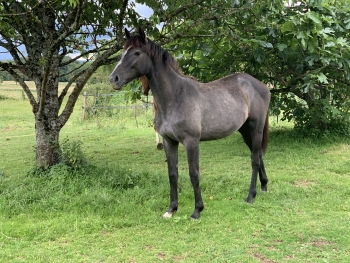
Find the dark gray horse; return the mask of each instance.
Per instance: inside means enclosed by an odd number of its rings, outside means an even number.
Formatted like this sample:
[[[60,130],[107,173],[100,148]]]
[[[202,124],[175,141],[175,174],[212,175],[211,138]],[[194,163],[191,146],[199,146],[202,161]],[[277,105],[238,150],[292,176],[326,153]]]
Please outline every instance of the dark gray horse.
[[[183,75],[173,56],[145,36],[144,30],[139,29],[139,34],[131,35],[129,31],[125,29],[127,39],[125,43],[121,59],[110,76],[110,82],[114,89],[120,89],[127,83],[146,74],[153,95],[158,107],[157,113],[155,117],[155,125],[164,139],[164,147],[167,160],[170,185],[170,205],[163,217],[168,218],[178,209],[178,146],[180,142],[185,146],[188,160],[190,178],[194,190],[195,208],[191,218],[197,219],[204,208],[199,185],[199,141],[223,138],[238,130],[251,151],[252,176],[247,202],[252,203],[257,193],[256,189],[257,177],[259,173],[262,191],[267,191],[267,178],[262,157],[262,153],[266,150],[268,135],[268,110],[270,99],[270,93],[267,87],[262,83],[248,74],[238,73],[207,83],[201,83],[193,78]]]

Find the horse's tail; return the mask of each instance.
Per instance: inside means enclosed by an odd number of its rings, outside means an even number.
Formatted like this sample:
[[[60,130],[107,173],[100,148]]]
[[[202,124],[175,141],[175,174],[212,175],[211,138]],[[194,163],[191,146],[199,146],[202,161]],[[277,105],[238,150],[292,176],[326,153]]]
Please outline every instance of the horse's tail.
[[[268,144],[269,128],[269,115],[267,111],[267,113],[265,123],[263,131],[262,146],[262,152],[265,153],[267,149]]]

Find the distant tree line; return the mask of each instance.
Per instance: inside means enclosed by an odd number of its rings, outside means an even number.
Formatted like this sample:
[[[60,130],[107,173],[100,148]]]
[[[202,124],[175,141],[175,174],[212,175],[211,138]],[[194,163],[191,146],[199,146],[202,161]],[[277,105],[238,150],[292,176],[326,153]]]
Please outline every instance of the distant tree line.
[[[81,71],[88,66],[84,65],[83,66],[83,62],[75,61],[71,63],[60,67],[59,72],[59,82],[68,82],[77,72]],[[2,81],[15,81],[14,77],[8,72],[0,68],[0,79],[2,79]],[[25,81],[29,81],[33,79],[31,79],[22,74],[21,75],[22,79]],[[64,57],[63,61],[67,61],[72,58],[68,57]],[[11,60],[7,60],[6,62],[12,62]]]

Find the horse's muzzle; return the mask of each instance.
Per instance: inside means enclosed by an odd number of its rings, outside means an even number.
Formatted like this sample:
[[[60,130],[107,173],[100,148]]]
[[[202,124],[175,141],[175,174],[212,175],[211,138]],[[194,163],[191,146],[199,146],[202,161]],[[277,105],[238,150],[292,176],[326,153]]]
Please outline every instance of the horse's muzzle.
[[[112,88],[116,90],[120,90],[121,89],[123,85],[122,85],[117,82],[119,82],[119,78],[116,74],[116,76],[110,76],[110,84]]]
[[[122,88],[122,86],[119,86],[115,84],[111,83],[111,87],[115,90],[121,90]]]

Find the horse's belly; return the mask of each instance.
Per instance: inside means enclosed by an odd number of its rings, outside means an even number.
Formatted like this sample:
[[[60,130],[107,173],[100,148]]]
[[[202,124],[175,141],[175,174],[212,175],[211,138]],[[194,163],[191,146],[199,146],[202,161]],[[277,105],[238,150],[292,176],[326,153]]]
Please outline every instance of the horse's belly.
[[[247,114],[242,114],[238,115],[220,116],[215,116],[211,118],[206,118],[202,121],[202,125],[201,140],[211,140],[218,139],[226,137],[230,135],[236,131],[243,125],[247,118]]]
[[[215,129],[207,128],[203,128],[202,131],[200,139],[201,141],[208,140],[213,140],[217,139],[224,138],[230,135],[236,131],[240,128],[240,126],[232,125],[234,126],[226,127],[218,127]]]

